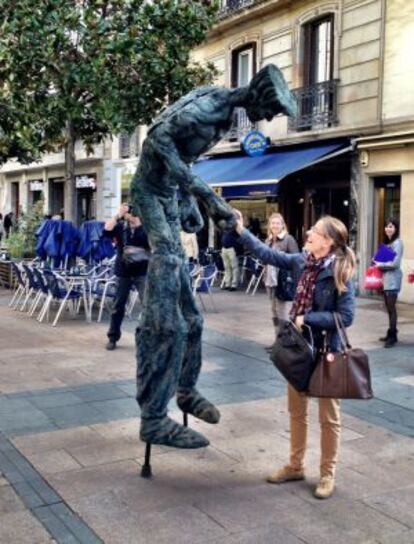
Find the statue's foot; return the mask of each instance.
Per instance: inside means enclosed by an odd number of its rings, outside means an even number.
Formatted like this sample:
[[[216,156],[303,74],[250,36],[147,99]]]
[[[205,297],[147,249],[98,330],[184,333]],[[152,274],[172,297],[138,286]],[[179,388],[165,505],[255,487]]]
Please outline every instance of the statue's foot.
[[[215,424],[219,422],[220,418],[220,413],[218,409],[195,389],[188,391],[177,391],[177,405],[183,412],[188,413],[210,424]]]
[[[160,419],[141,419],[140,437],[142,441],[153,444],[156,444],[179,448],[190,449],[205,447],[209,445],[209,441],[204,436],[197,432],[174,421],[167,416]]]

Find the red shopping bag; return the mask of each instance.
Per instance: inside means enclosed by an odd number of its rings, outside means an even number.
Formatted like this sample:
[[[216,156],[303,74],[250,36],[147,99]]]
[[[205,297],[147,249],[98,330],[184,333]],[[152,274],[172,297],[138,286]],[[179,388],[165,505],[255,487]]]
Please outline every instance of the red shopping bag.
[[[381,290],[383,287],[383,274],[382,270],[374,266],[370,266],[367,270],[365,275],[364,288],[368,290]]]
[[[414,284],[414,270],[408,273],[408,283],[413,284]]]

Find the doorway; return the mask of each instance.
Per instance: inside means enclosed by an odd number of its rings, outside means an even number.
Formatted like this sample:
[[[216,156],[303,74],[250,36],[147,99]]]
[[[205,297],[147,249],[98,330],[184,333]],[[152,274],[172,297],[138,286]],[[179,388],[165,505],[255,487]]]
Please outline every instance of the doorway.
[[[94,198],[95,192],[92,188],[84,188],[82,189],[77,189],[77,220],[78,226],[85,221],[94,220],[96,215],[95,210],[95,202]]]
[[[19,186],[19,182],[12,182],[11,185],[11,210],[14,214],[16,219],[19,215],[20,205],[20,197]]]
[[[374,222],[375,220],[373,235],[374,233],[373,247],[377,247],[384,237],[384,230],[386,222],[389,218],[400,219],[401,176],[380,176],[374,178]]]
[[[50,199],[50,211],[51,215],[61,215],[63,220],[64,200],[64,177],[60,178],[51,178],[50,181],[51,192]]]

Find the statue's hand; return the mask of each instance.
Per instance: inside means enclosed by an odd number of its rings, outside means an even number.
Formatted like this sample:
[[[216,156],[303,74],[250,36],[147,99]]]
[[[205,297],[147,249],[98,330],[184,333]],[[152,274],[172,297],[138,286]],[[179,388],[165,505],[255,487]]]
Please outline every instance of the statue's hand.
[[[204,222],[198,206],[197,200],[191,195],[187,195],[180,201],[180,217],[181,225],[183,230],[188,233],[192,233],[200,231],[204,224]]]
[[[220,198],[217,198],[211,206],[209,206],[209,211],[214,222],[221,230],[232,230],[236,227],[237,221],[235,214],[232,208],[224,201]]]

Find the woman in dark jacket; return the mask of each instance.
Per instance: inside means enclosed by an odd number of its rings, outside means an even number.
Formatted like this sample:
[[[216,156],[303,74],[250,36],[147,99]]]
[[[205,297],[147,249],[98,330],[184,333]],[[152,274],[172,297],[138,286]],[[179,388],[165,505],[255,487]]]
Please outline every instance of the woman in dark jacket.
[[[330,349],[337,352],[340,348],[340,341],[336,330],[333,312],[340,313],[345,327],[351,326],[354,315],[354,291],[351,281],[355,268],[355,257],[353,252],[347,245],[348,231],[341,221],[329,216],[322,217],[308,232],[304,253],[287,254],[268,247],[253,236],[244,228],[241,214],[236,212],[238,216],[237,231],[244,246],[264,263],[295,271],[300,277],[290,316],[298,327],[306,325],[311,328],[316,348],[322,349],[330,331]],[[288,406],[290,417],[290,463],[271,474],[267,479],[270,484],[304,479],[304,460],[306,449],[308,422],[308,397],[303,393],[299,393],[289,383],[288,388]],[[319,402],[319,418],[321,430],[321,448],[320,481],[313,494],[318,498],[328,498],[333,492],[335,485],[335,471],[339,448],[341,428],[339,399],[321,398]]]

